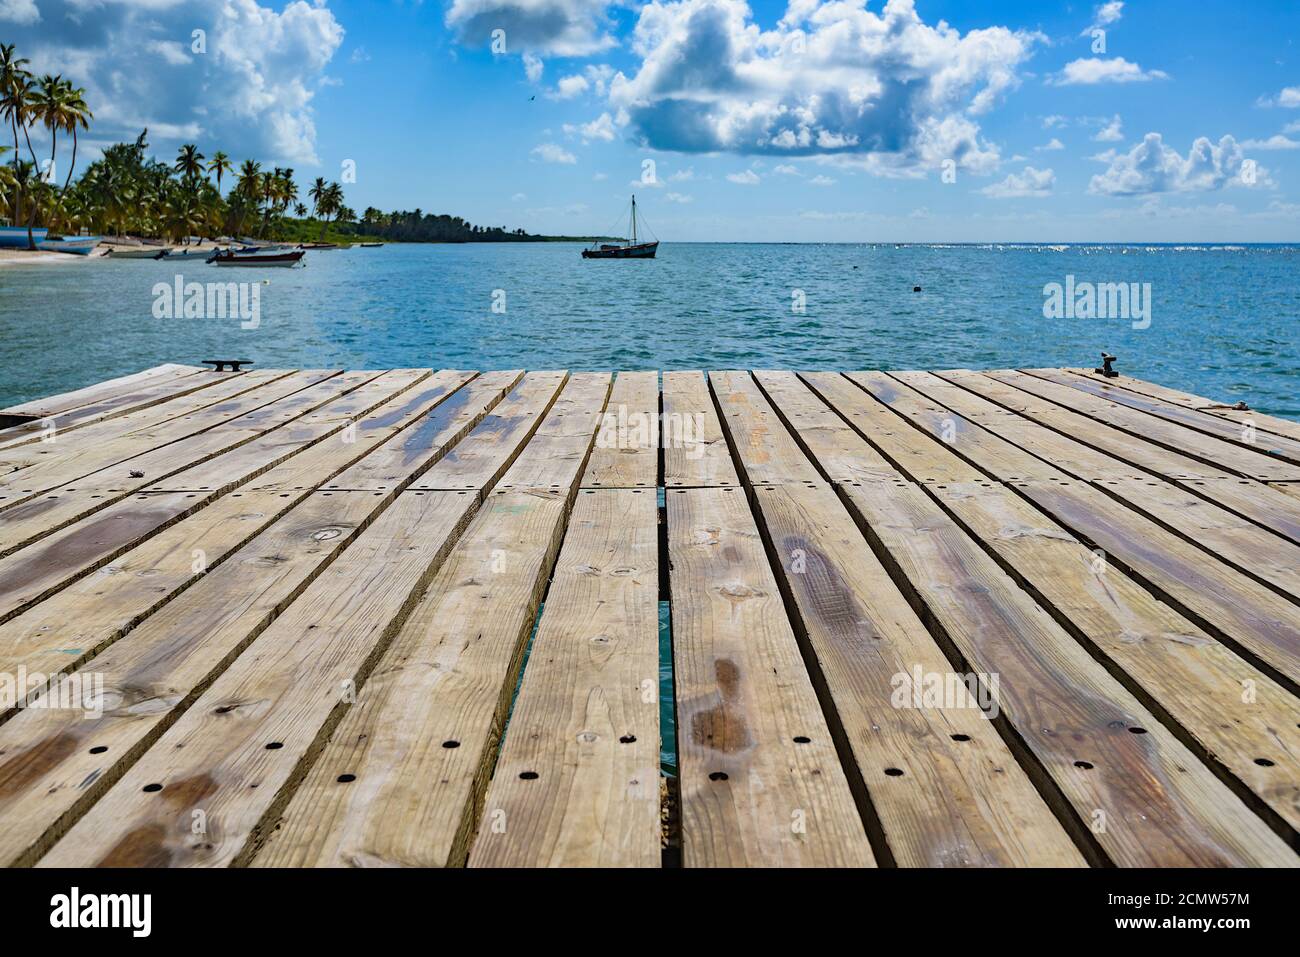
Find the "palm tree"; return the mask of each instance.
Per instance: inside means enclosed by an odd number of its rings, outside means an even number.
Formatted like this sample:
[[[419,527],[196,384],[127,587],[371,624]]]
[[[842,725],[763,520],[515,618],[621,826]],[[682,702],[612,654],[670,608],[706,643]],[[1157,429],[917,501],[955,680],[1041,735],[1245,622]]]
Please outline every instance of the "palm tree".
[[[15,190],[14,211],[14,221],[20,218],[21,198],[16,179],[19,160],[18,123],[21,108],[15,101],[14,91],[15,83],[18,77],[26,74],[25,67],[29,60],[16,57],[14,44],[0,45],[0,118],[6,119],[10,122],[13,138]]]
[[[215,173],[217,182],[216,184],[218,193],[220,195],[222,177],[224,173],[232,172],[233,168],[229,157],[224,151],[216,151],[208,165],[208,173]]]
[[[306,217],[309,211],[307,206],[300,202],[294,204],[294,212],[296,217],[300,219]]]
[[[77,128],[88,129],[88,120],[93,118],[93,114],[88,107],[84,99],[85,90],[74,86],[65,80],[60,92],[58,111],[61,127],[73,137],[71,159],[62,192],[66,193],[71,180],[76,161],[78,141],[77,136]]]
[[[325,180],[321,177],[317,177],[308,192],[309,197],[313,202],[313,208],[317,217],[321,216],[321,203],[326,194],[328,188]]]
[[[173,167],[175,171],[181,174],[186,183],[192,186],[201,175],[204,169],[203,165],[204,155],[199,152],[195,144],[184,144],[178,152],[177,159]]]

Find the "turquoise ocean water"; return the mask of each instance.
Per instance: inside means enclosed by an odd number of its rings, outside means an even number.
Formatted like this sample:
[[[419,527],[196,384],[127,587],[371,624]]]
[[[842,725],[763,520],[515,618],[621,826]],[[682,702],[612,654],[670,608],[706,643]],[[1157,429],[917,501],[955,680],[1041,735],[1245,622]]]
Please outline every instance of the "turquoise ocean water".
[[[572,244],[415,245],[309,253],[303,269],[229,270],[192,263],[90,260],[54,265],[0,266],[0,405],[79,386],[162,362],[238,356],[268,366],[628,369],[734,368],[869,369],[1093,365],[1102,349],[1120,356],[1119,368],[1132,374],[1217,398],[1243,398],[1262,411],[1300,418],[1300,246],[864,245],[665,244],[654,261],[583,261]],[[1137,330],[1125,319],[1043,318],[1044,287],[1072,276],[1076,283],[1150,283],[1152,305],[1150,327]],[[178,274],[187,282],[259,281],[260,326],[244,330],[236,318],[154,318],[155,283],[173,284]]]

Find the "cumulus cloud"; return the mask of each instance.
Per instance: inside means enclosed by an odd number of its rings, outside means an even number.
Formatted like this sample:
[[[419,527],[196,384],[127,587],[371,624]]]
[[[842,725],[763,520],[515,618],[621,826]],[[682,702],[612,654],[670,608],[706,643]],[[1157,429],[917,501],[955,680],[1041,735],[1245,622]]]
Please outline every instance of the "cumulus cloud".
[[[1093,138],[1097,142],[1118,142],[1124,139],[1122,131],[1122,119],[1117,113]]]
[[[1018,82],[1016,69],[1030,54],[1040,35],[993,27],[961,33],[945,23],[929,26],[916,14],[912,0],[888,0],[880,14],[867,10],[865,0],[793,0],[781,21],[770,31],[758,28],[746,0],[654,0],[641,8],[631,46],[643,62],[631,77],[618,73],[609,88],[612,104],[627,113],[630,134],[644,146],[667,150],[786,156],[838,156],[877,172],[934,168],[949,158],[968,169],[988,172],[998,164],[997,149],[981,139],[976,119]]]
[[[817,175],[808,181],[810,185],[819,186],[831,186],[838,182],[834,179],[823,175]]]
[[[446,14],[446,23],[465,45],[487,47],[493,42],[493,31],[502,29],[506,53],[527,52],[556,56],[586,56],[614,46],[616,42],[609,32],[611,24],[607,15],[608,0],[453,0]]]
[[[1010,174],[1001,182],[989,185],[980,190],[983,195],[995,198],[1049,197],[1056,178],[1052,169],[1039,170],[1027,165],[1020,174]]]
[[[555,90],[547,94],[553,99],[570,99],[590,91],[602,97],[606,94],[608,82],[613,76],[613,68],[607,65],[587,65],[583,73],[574,74],[563,77],[557,82]]]
[[[751,168],[738,173],[727,174],[726,179],[729,181],[741,185],[756,185],[760,183],[760,178]]]
[[[41,21],[40,11],[33,0],[0,0],[0,22],[9,22],[21,25],[30,25]]]
[[[606,112],[601,114],[598,118],[588,123],[576,125],[570,124],[563,124],[563,131],[568,135],[579,135],[585,143],[595,140],[612,141],[615,137],[615,130],[613,120],[610,114]]]
[[[1279,106],[1285,108],[1300,108],[1300,86],[1284,87],[1277,95],[1261,97],[1258,105],[1265,106]]]
[[[542,143],[531,150],[531,154],[536,156],[544,162],[560,164],[575,164],[577,161],[575,156],[557,144],[551,143]]]
[[[694,201],[692,196],[674,192],[667,193],[665,198],[670,202],[681,204],[686,204]]]
[[[1069,123],[1067,117],[1057,114],[1042,117],[1042,125],[1044,129],[1052,129],[1064,127]]]
[[[1216,145],[1205,137],[1196,138],[1186,157],[1163,143],[1161,133],[1150,132],[1130,152],[1116,154],[1105,172],[1092,177],[1089,187],[1090,193],[1117,196],[1133,196],[1169,192],[1217,191],[1233,181],[1248,185],[1251,178],[1257,184],[1267,183],[1267,174],[1261,169],[1248,166],[1241,147],[1231,135],[1224,135]]]
[[[180,139],[203,141],[270,162],[316,163],[316,135],[311,103],[345,34],[328,7],[295,0],[277,11],[254,0],[220,0],[199,4],[155,0],[137,3],[89,3],[84,0],[40,0],[40,26],[7,27],[5,41],[15,43],[36,72],[61,73],[86,90],[86,99],[95,115],[94,131],[97,142],[133,138],[147,125],[152,147],[161,155]],[[193,30],[204,30],[206,53],[193,52],[190,44]],[[0,11],[25,10],[26,4],[0,0]]]
[[[1049,142],[1041,146],[1035,147],[1035,151],[1055,151],[1062,150],[1065,148],[1063,143],[1057,138],[1053,137]]]
[[[1144,70],[1137,64],[1126,60],[1122,57],[1106,58],[1078,58],[1067,64],[1061,73],[1048,81],[1055,85],[1093,85],[1103,83],[1117,83],[1140,82],[1168,78],[1168,74],[1159,70]]]

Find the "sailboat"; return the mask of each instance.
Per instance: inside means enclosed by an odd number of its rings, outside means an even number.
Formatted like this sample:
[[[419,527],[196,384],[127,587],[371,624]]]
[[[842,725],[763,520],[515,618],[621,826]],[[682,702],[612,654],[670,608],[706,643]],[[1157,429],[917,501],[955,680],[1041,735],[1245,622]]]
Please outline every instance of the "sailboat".
[[[631,239],[622,243],[611,244],[603,243],[582,251],[582,258],[599,259],[651,259],[655,257],[659,243],[657,239],[650,242],[639,242],[637,234],[637,208],[634,194],[631,200]]]

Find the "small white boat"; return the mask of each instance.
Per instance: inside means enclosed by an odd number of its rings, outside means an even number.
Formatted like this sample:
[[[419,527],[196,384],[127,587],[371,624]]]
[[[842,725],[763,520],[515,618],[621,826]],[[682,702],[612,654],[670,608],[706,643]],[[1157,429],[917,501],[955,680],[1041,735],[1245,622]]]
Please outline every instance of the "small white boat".
[[[173,249],[158,257],[165,260],[206,259],[211,255],[211,250],[202,250],[190,248],[177,250]]]
[[[37,243],[38,250],[56,252],[67,254],[87,256],[91,254],[101,241],[101,236],[89,236],[87,237],[79,237],[48,239]]]
[[[207,263],[225,267],[292,267],[298,265],[306,254],[302,249],[259,255],[250,255],[238,253],[234,251],[218,251],[207,259]]]

